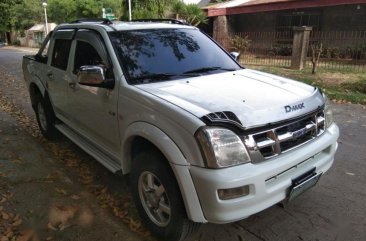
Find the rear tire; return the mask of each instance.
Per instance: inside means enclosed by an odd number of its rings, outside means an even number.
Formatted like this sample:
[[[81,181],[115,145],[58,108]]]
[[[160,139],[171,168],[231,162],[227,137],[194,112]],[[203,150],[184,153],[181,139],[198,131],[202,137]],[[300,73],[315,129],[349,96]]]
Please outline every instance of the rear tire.
[[[156,150],[150,150],[137,154],[133,161],[130,177],[131,191],[136,207],[143,222],[155,236],[162,240],[171,241],[179,241],[185,239],[199,228],[200,224],[188,220],[178,185],[174,175],[167,161],[161,153]]]
[[[55,140],[59,138],[59,133],[55,127],[55,118],[53,110],[50,102],[47,98],[43,98],[40,94],[38,94],[35,99],[34,108],[38,125],[41,132],[44,137],[49,140]]]

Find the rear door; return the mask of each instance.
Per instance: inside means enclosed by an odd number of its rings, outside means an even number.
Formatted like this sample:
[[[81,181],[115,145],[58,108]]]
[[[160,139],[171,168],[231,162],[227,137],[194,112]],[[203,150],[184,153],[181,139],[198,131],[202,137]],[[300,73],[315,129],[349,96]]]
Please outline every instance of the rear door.
[[[58,118],[63,119],[68,118],[67,113],[68,106],[67,91],[68,91],[69,75],[70,51],[73,37],[76,30],[59,30],[53,33],[53,41],[51,41],[50,49],[51,51],[48,58],[47,68],[45,72],[46,85],[48,89],[48,93],[54,108],[54,110]]]
[[[118,92],[118,85],[111,89],[87,86],[78,84],[77,79],[77,73],[80,67],[88,65],[95,66],[104,66],[106,78],[114,78],[113,68],[102,38],[96,31],[90,30],[78,30],[75,37],[72,48],[74,58],[71,61],[72,67],[68,91],[68,97],[69,105],[68,112],[71,119],[73,129],[77,131],[95,144],[102,148],[105,152],[117,154],[120,147],[120,140],[119,135],[117,114]]]

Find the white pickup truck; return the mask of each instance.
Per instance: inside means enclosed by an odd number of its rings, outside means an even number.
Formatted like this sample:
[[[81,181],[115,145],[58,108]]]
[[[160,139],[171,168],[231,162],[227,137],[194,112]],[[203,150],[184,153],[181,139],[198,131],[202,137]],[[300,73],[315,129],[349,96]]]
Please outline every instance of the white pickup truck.
[[[306,190],[315,185],[323,173],[331,167],[337,147],[339,129],[335,124],[325,96],[319,89],[293,80],[241,67],[236,61],[234,55],[226,52],[215,42],[198,29],[173,20],[143,20],[136,22],[111,22],[107,20],[84,20],[58,26],[47,38],[37,55],[23,57],[23,71],[40,129],[46,138],[55,139],[60,132],[69,138],[114,173],[129,174],[131,191],[141,218],[153,234],[164,240],[182,240],[197,228],[200,223],[227,223],[246,218],[277,203],[290,201]]]

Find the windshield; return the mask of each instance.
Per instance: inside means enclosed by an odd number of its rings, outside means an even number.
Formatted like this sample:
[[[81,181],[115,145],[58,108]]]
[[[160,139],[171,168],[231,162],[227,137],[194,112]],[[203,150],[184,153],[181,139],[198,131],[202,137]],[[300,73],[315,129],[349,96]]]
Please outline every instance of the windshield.
[[[136,84],[156,82],[215,73],[226,71],[233,71],[241,68],[235,61],[211,40],[197,29],[153,29],[149,30],[137,30],[110,32],[110,38],[118,56],[129,83]]]

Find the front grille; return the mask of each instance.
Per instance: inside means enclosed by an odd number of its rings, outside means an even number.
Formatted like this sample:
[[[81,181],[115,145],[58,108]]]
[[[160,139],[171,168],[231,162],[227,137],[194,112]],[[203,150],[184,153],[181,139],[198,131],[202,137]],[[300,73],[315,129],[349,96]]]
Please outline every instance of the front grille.
[[[275,128],[245,136],[245,143],[248,148],[254,162],[259,162],[279,155],[302,145],[321,135],[325,130],[325,115],[323,110],[315,114],[305,117],[300,120]],[[257,155],[259,151],[260,155]]]

